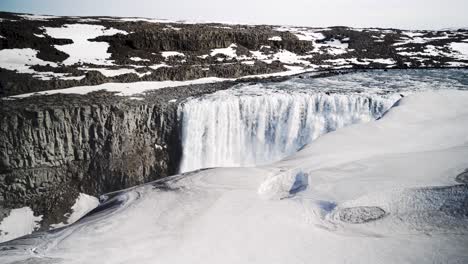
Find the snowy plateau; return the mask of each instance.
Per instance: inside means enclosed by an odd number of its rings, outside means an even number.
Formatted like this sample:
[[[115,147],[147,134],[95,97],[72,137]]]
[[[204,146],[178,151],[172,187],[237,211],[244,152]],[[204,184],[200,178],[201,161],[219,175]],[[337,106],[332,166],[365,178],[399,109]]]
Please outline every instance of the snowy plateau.
[[[318,28],[197,23],[139,18],[90,17],[61,17],[0,13],[0,202],[0,263],[67,263],[234,263],[468,263],[468,68],[468,30],[423,31],[373,28],[365,29],[340,27]]]

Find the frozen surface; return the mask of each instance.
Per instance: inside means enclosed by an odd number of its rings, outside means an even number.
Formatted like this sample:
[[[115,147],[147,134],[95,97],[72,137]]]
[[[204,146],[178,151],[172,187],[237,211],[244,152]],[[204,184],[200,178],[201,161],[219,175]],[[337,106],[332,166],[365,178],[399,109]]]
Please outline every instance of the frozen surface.
[[[3,219],[0,223],[0,242],[6,241],[22,236],[30,234],[39,226],[38,222],[42,221],[42,216],[34,216],[33,211],[28,207],[22,207],[24,208],[12,209],[8,216]],[[0,257],[1,259],[1,252]]]
[[[109,45],[107,42],[88,41],[100,36],[109,36],[117,34],[128,34],[127,32],[111,28],[107,29],[103,26],[99,25],[81,24],[67,24],[59,28],[49,27],[44,28],[46,34],[54,38],[72,39],[73,43],[64,45],[55,45],[55,48],[63,52],[67,53],[70,57],[63,62],[65,65],[82,64],[87,63],[99,65],[110,65],[114,63],[110,60],[111,54],[107,52]]]
[[[217,168],[176,176],[106,196],[107,201],[73,225],[53,232],[37,234],[0,245],[3,262],[24,261],[43,261],[55,263],[295,263],[466,263],[468,259],[466,248],[468,241],[468,214],[466,206],[468,186],[455,183],[455,177],[468,167],[468,122],[468,91],[440,90],[412,94],[405,97],[379,120],[347,127],[322,136],[298,152],[279,162],[257,168]]]
[[[183,154],[180,171],[184,172],[209,167],[252,166],[276,161],[293,153],[322,135],[351,124],[366,122],[377,119],[384,113],[403,95],[423,90],[444,89],[448,88],[459,89],[467,89],[466,70],[433,71],[426,76],[422,70],[401,71],[346,74],[327,78],[307,79],[295,78],[284,82],[249,85],[241,84],[233,88],[187,101],[179,107],[179,116],[181,120]]]

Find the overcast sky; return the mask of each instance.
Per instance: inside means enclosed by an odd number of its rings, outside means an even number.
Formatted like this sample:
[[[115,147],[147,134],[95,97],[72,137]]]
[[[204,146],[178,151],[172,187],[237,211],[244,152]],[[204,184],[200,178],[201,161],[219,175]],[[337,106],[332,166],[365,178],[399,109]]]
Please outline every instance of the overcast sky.
[[[235,0],[229,1],[219,0],[78,0],[0,0],[0,10],[5,11],[42,14],[96,16],[104,15],[117,16],[136,16],[182,20],[230,22],[261,24],[279,24],[313,26],[326,26],[341,25],[359,27],[388,27],[414,29],[437,29],[451,27],[468,27],[468,0],[280,0]]]

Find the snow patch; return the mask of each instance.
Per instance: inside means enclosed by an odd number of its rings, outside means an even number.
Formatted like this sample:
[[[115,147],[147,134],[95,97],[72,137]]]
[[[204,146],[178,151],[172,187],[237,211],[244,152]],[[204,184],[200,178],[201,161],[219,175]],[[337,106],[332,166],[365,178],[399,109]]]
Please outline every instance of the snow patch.
[[[42,216],[34,216],[34,212],[28,207],[22,207],[24,208],[12,209],[9,215],[2,220],[0,224],[0,243],[19,237],[30,234],[36,229],[40,227],[39,223],[42,219]]]
[[[54,78],[63,79],[70,79],[83,78],[79,77],[71,76],[67,73],[41,72],[33,70],[31,67],[35,65],[40,65],[44,66],[48,65],[52,67],[57,67],[57,64],[53,62],[44,61],[36,57],[39,51],[28,48],[23,49],[6,49],[0,50],[0,67],[9,70],[16,71],[17,73],[32,74],[34,78],[45,80],[50,80]]]
[[[109,60],[111,54],[107,52],[109,47],[108,42],[102,42],[88,41],[100,36],[110,36],[118,34],[126,35],[128,33],[124,31],[111,28],[106,28],[100,25],[82,24],[66,24],[59,28],[47,27],[44,28],[46,34],[53,38],[71,39],[74,43],[65,45],[55,45],[55,48],[63,52],[67,53],[70,57],[63,61],[64,65],[82,64],[86,63],[98,65],[112,65],[113,61]]]
[[[210,56],[215,56],[219,54],[223,55],[229,58],[232,58],[237,57],[236,53],[237,45],[233,43],[226,48],[222,48],[216,49],[211,50]]]
[[[282,38],[279,36],[274,36],[269,38],[268,39],[268,40],[273,41],[282,41]]]
[[[113,77],[125,74],[129,74],[132,73],[137,75],[140,77],[151,74],[151,71],[149,71],[145,73],[140,73],[138,72],[134,69],[123,68],[117,69],[98,68],[82,67],[78,68],[78,69],[86,71],[97,71],[101,73],[105,76],[108,77]]]
[[[226,78],[209,77],[186,81],[150,81],[144,82],[122,83],[107,83],[99,85],[89,86],[78,86],[69,88],[52,90],[16,95],[8,98],[22,98],[35,95],[66,94],[85,94],[96,91],[104,90],[110,92],[114,92],[118,95],[125,96],[130,96],[147,92],[154,90],[173,87],[200,84],[238,80],[234,78]],[[262,78],[267,78],[277,76],[289,76],[312,71],[311,69],[297,69],[293,70],[267,74],[243,76],[237,79]]]
[[[99,200],[95,197],[82,193],[80,193],[71,209],[71,211],[72,211],[70,215],[64,215],[68,218],[67,219],[66,223],[61,223],[53,225],[52,226],[53,228],[57,228],[69,225],[77,221],[82,217],[95,208],[99,205]]]
[[[148,59],[143,59],[139,57],[131,57],[130,60],[138,62],[143,61],[151,61]]]
[[[454,42],[452,43],[450,43],[450,48],[455,51],[459,53],[460,55],[459,59],[464,59],[468,60],[468,43]]]
[[[48,15],[34,15],[22,14],[17,16],[24,18],[23,19],[29,20],[44,21],[49,21],[47,20],[53,19],[60,18],[60,17]]]
[[[181,53],[182,52],[172,51],[164,51],[160,53],[166,60],[170,57],[185,57],[185,54]]]

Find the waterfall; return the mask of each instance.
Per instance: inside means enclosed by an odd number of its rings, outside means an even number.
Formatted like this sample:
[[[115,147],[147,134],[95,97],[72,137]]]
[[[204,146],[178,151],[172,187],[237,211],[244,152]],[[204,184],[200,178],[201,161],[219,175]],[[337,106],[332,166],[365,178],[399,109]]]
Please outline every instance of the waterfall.
[[[192,98],[179,106],[179,116],[182,126],[182,139],[183,155],[179,171],[184,172],[207,167],[249,166],[263,164],[279,160],[295,152],[321,135],[348,125],[372,120],[381,116],[398,99],[399,95],[374,95],[354,93],[328,93],[309,90],[259,89],[227,90],[197,98]]]

